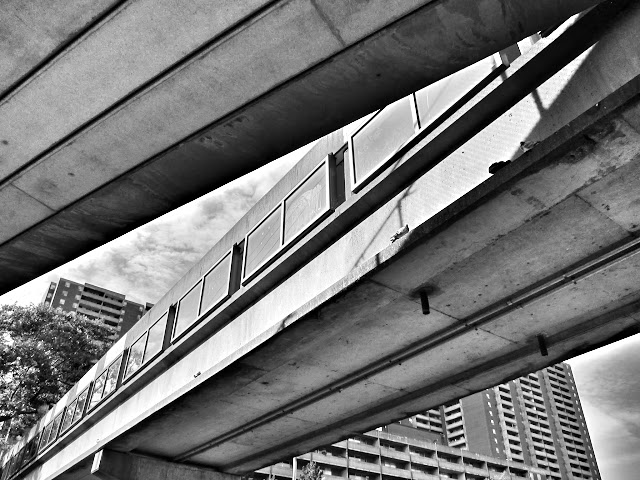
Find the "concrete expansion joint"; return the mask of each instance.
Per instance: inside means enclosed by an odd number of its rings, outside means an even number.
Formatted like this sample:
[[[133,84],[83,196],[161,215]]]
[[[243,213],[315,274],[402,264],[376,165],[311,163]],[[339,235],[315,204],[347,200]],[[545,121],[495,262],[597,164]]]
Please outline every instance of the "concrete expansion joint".
[[[329,29],[333,35],[343,48],[345,48],[349,46],[341,36],[339,31],[329,18],[325,13],[320,5],[318,5],[317,0],[309,0],[318,14]]]
[[[27,196],[36,202],[43,206],[49,210],[53,213],[55,213],[55,209],[47,205],[40,200],[34,197],[29,193],[12,183],[0,183],[0,189],[1,189],[6,185],[12,185],[10,186],[16,189],[26,196]]]

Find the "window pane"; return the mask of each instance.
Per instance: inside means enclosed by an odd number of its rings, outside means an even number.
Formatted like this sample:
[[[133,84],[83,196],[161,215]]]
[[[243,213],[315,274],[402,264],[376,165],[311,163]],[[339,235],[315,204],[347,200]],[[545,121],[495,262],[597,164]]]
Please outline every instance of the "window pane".
[[[115,390],[119,371],[121,361],[123,357],[121,357],[109,367],[105,385],[104,393],[103,394],[103,398],[105,397]]]
[[[492,56],[447,77],[416,92],[416,100],[418,108],[418,115],[422,129],[435,120],[467,92],[482,81],[492,70],[496,66]]]
[[[52,427],[52,422],[50,422],[45,428],[43,432],[41,447],[42,448],[48,445],[48,441]]]
[[[197,319],[200,296],[201,282],[199,282],[179,303],[174,334],[174,338],[181,334],[183,332]]]
[[[102,392],[104,387],[107,374],[107,371],[104,371],[95,381],[93,387],[92,393],[89,406],[89,409],[94,408],[99,402],[102,397]]]
[[[54,419],[52,428],[49,440],[48,442],[50,443],[54,442],[57,437],[59,428],[62,420],[62,414],[58,414]]]
[[[228,254],[214,269],[205,276],[204,281],[202,304],[200,312],[203,313],[222,299],[227,296],[229,288],[229,281],[231,258],[231,254]]]
[[[138,370],[142,364],[147,336],[146,332],[142,337],[141,337],[130,347],[125,372],[124,374],[125,378],[129,376]]]
[[[63,420],[61,426],[61,431],[65,431],[67,429],[71,426],[75,409],[77,403],[77,399],[76,399],[68,405],[65,411]]]
[[[259,227],[254,230],[247,238],[246,255],[244,274],[245,278],[252,274],[256,269],[279,249],[280,245],[280,234],[281,212],[280,208],[278,208],[268,216]]]
[[[73,421],[74,425],[78,420],[79,421],[82,416],[88,396],[89,390],[87,387],[78,397],[77,406],[73,417]]]
[[[323,164],[301,185],[285,200],[284,239],[285,244],[289,242],[314,220],[327,209],[327,183],[326,168]]]
[[[163,343],[167,322],[168,315],[166,313],[162,318],[151,327],[148,334],[148,341],[146,350],[144,356],[144,364],[148,361],[162,350]]]
[[[379,113],[353,137],[354,178],[357,184],[372,172],[403,145],[414,133],[414,123],[411,111],[412,107],[410,97],[406,97],[386,107]]]

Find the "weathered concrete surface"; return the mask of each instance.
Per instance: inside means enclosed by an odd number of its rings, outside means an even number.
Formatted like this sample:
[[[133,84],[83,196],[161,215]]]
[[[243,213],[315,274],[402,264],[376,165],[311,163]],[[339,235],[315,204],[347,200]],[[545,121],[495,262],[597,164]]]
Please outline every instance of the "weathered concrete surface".
[[[440,2],[371,2],[352,4],[298,0],[274,2],[233,2],[232,10],[212,10],[169,0],[161,3],[140,0],[124,4],[87,35],[52,61],[45,70],[0,104],[0,168],[4,176],[0,194],[4,212],[17,212],[0,217],[0,291],[4,292],[65,262],[362,115],[488,55],[598,2],[594,0],[527,2],[486,1],[478,5],[459,0]],[[188,25],[193,36],[178,35]]]
[[[118,0],[5,0],[0,5],[0,30],[3,40],[0,46],[0,95],[3,100],[19,86],[21,80],[28,81],[30,76],[50,58],[67,46],[76,38],[117,4]]]
[[[150,479],[159,480],[235,480],[239,477],[207,469],[168,462],[149,457],[121,453],[108,450],[101,450],[94,457],[91,473],[94,477],[104,480],[146,480]]]
[[[82,460],[104,447],[211,466],[229,473],[243,473],[431,407],[553,363],[640,330],[640,289],[637,279],[640,256],[637,227],[640,216],[639,186],[633,179],[640,180],[640,78],[636,78],[544,140],[538,146],[440,212],[430,212],[430,192],[446,183],[439,172],[422,176],[387,204],[364,220],[229,324],[172,365],[99,421],[89,417],[87,430],[64,441],[66,448],[51,455],[25,478],[80,478],[89,466]],[[398,226],[389,220],[390,212],[401,216],[412,228],[408,235],[389,247],[387,238]],[[428,138],[404,155],[401,165],[429,160]],[[165,301],[172,303],[206,270],[205,262],[197,266]],[[485,131],[452,153],[443,164],[447,169],[467,155],[467,148],[486,139]],[[418,291],[427,289],[432,313],[423,316]],[[549,356],[540,356],[535,336],[542,333],[548,338]],[[357,196],[342,205],[328,221],[335,221],[357,202]],[[497,159],[485,154],[480,157],[483,169]],[[391,169],[379,182],[392,181],[398,170]],[[511,121],[508,111],[497,123]],[[308,234],[313,239],[327,224]]]

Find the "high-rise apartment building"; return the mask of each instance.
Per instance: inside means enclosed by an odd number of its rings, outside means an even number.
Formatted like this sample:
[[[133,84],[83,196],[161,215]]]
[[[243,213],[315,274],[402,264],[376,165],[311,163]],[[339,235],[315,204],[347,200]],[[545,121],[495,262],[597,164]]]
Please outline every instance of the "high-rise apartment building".
[[[561,363],[462,399],[440,408],[444,434],[448,444],[472,451],[548,469],[550,479],[601,479],[573,377],[569,365]],[[420,420],[418,415],[414,421]]]
[[[313,460],[323,468],[326,480],[345,478],[352,480],[429,480],[444,479],[473,480],[482,479],[501,480],[525,478],[532,480],[566,480],[583,479],[600,480],[600,476],[575,385],[569,365],[562,363],[441,406],[360,436],[299,457],[301,464]],[[259,471],[261,475],[273,474],[278,477],[291,478],[292,466],[284,462]]]
[[[127,300],[125,295],[91,284],[82,284],[62,278],[57,282],[52,282],[44,296],[43,304],[55,308],[59,308],[66,312],[74,312],[85,315],[91,318],[98,319],[117,330],[115,339],[127,332],[153,305],[149,303],[141,304]]]

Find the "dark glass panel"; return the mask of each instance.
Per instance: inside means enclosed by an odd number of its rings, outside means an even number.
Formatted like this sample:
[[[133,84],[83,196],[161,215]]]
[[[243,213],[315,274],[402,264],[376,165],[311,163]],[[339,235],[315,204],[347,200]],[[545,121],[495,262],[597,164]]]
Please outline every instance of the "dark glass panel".
[[[61,426],[61,431],[67,430],[71,425],[73,420],[73,416],[77,402],[77,399],[76,399],[68,405],[65,411],[63,419]]]
[[[118,360],[111,364],[108,370],[103,397],[103,398],[107,396],[111,393],[116,389],[120,365],[122,358],[121,356]]]
[[[100,401],[102,397],[102,393],[104,389],[107,372],[105,369],[98,377],[95,381],[93,387],[92,393],[89,405],[89,409],[94,408]]]
[[[77,406],[75,410],[72,423],[74,424],[79,421],[82,416],[88,396],[89,388],[88,388],[81,392],[77,399]]]
[[[143,363],[147,362],[162,350],[168,315],[164,313],[164,316],[150,328],[148,335],[148,341]]]
[[[48,441],[52,427],[52,422],[50,422],[44,429],[42,434],[40,448],[41,449],[48,445]]]
[[[142,336],[130,347],[125,371],[124,375],[125,379],[138,370],[142,366],[147,337],[146,333]]]

